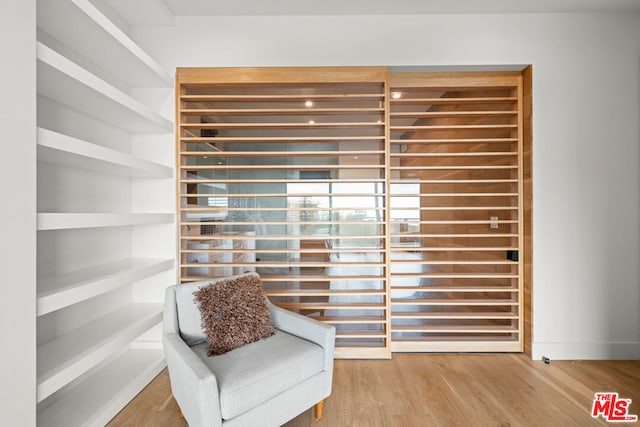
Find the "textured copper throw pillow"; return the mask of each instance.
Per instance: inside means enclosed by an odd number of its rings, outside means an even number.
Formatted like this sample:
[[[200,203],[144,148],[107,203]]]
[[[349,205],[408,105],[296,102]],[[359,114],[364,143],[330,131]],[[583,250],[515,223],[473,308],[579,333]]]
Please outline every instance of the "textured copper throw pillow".
[[[209,343],[208,356],[222,354],[249,343],[257,341],[275,334],[265,296],[263,294],[260,278],[256,275],[248,275],[213,283],[201,288],[194,293],[202,319],[202,325]]]

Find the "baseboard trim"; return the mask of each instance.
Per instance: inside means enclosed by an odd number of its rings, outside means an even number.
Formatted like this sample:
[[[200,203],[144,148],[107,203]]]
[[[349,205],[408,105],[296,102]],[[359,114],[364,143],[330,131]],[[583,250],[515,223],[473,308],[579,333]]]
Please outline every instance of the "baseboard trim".
[[[552,360],[636,360],[640,359],[640,342],[536,342],[534,341],[532,345],[532,360],[539,360],[543,357],[547,357]]]

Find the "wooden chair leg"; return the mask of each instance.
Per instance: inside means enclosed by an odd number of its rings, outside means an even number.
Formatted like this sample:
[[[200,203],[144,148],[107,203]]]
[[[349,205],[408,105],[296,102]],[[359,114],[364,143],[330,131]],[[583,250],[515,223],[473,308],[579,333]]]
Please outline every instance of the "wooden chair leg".
[[[316,420],[320,421],[322,419],[324,406],[324,400],[322,400],[315,405],[316,416]]]

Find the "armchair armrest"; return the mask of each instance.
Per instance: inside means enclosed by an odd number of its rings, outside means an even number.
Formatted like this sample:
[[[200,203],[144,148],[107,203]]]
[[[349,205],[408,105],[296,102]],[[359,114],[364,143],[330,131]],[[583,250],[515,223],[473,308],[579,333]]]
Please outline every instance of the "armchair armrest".
[[[188,422],[195,426],[208,426],[221,427],[221,413],[219,400],[217,380],[215,376],[203,361],[192,351],[179,334],[175,293],[174,286],[166,289],[163,325],[163,345],[170,377],[172,392]]]
[[[163,342],[167,363],[170,374],[172,392],[176,398],[188,422],[193,425],[212,426],[221,426],[221,415],[219,402],[218,387],[216,377],[204,363],[184,342],[181,337],[174,333],[168,333],[164,335]],[[197,402],[192,398],[196,390]]]
[[[284,309],[276,306],[269,301],[268,304],[274,325],[278,329],[320,345],[325,350],[325,371],[332,373],[333,369],[333,361],[335,342],[335,327],[310,318]]]

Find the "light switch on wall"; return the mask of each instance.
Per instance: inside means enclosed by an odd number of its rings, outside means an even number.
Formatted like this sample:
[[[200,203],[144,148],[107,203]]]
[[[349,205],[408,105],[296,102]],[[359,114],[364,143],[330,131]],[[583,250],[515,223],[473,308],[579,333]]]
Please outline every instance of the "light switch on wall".
[[[491,216],[490,219],[490,228],[493,229],[498,229],[498,217],[496,216]]]

